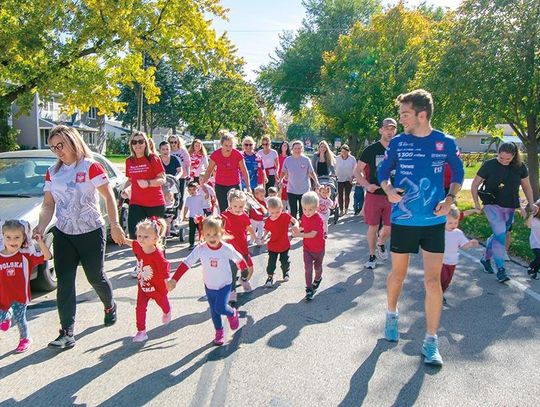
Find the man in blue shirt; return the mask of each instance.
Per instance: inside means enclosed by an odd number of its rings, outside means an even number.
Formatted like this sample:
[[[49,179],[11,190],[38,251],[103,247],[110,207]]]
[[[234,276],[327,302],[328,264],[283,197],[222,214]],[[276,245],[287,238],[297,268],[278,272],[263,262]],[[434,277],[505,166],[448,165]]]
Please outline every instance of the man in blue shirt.
[[[395,341],[399,340],[397,302],[407,273],[410,253],[417,253],[422,248],[426,294],[425,304],[426,320],[426,335],[422,348],[426,363],[441,366],[443,362],[439,352],[437,335],[442,307],[442,292],[440,278],[444,249],[446,215],[449,211],[461,186],[464,176],[464,168],[454,139],[432,128],[430,121],[433,110],[433,103],[431,94],[421,89],[397,97],[397,103],[399,107],[400,121],[404,128],[404,132],[393,138],[390,143],[384,159],[378,169],[378,179],[389,200],[393,205],[391,216],[391,242],[392,270],[387,279],[387,295],[388,309],[386,317],[385,335],[388,340]],[[452,178],[448,194],[444,193],[444,164],[449,163],[452,173]],[[395,170],[393,185],[390,181],[390,173]]]

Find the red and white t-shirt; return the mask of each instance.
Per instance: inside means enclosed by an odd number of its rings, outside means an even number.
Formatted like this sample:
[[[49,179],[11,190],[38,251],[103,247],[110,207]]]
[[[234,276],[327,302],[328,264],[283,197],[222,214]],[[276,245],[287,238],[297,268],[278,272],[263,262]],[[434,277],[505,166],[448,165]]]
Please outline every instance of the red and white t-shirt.
[[[154,179],[159,175],[166,172],[160,159],[157,155],[151,154],[148,158],[144,157],[139,158],[135,157],[129,157],[126,161],[126,176],[130,179],[132,191],[131,193],[130,204],[148,207],[153,207],[165,205],[165,201],[161,186],[152,186],[143,189],[138,184],[137,180],[150,180]]]
[[[249,254],[247,239],[247,228],[251,226],[251,222],[249,217],[245,212],[240,215],[235,215],[227,210],[222,213],[221,216],[224,221],[224,229],[227,234],[233,237],[229,243],[241,254],[245,256]]]
[[[214,151],[209,158],[216,164],[215,181],[216,185],[231,186],[239,185],[240,183],[239,163],[244,160],[241,152],[233,148],[229,157],[224,157],[221,148]]]
[[[56,226],[61,232],[71,235],[83,234],[96,230],[105,224],[100,212],[97,188],[110,182],[102,165],[86,158],[69,165],[63,164],[56,172],[53,165],[48,169],[45,178],[44,191],[51,193],[55,202],[57,222]]]
[[[197,153],[193,152],[190,157],[191,163],[190,174],[191,178],[199,177],[201,173],[205,172],[208,165],[208,157],[201,153]]]
[[[262,160],[263,167],[267,175],[276,175],[280,168],[276,168],[276,160],[278,160],[278,154],[275,150],[271,149],[266,154],[262,148],[258,153]]]
[[[154,294],[161,295],[168,292],[166,285],[166,281],[169,277],[170,265],[168,261],[166,260],[162,251],[158,249],[151,253],[145,253],[138,241],[133,241],[132,249],[137,259],[137,266],[139,289],[149,296]]]
[[[189,268],[193,267],[200,259],[203,272],[203,280],[206,287],[213,290],[218,290],[227,285],[232,284],[232,274],[230,264],[230,260],[237,264],[243,261],[243,257],[235,250],[233,246],[227,243],[223,243],[217,248],[210,248],[207,243],[203,243],[195,248],[183,262]],[[177,281],[185,271],[182,268],[182,263],[173,277]]]
[[[325,250],[324,227],[324,221],[319,213],[316,213],[310,217],[303,214],[301,218],[301,223],[304,233],[308,233],[314,231],[318,232],[316,236],[312,238],[303,238],[303,246],[306,251],[313,253],[319,253]]]
[[[23,304],[27,304],[31,301],[30,282],[30,278],[33,268],[44,263],[44,256],[32,254],[22,253],[20,251],[12,255],[5,255],[0,253],[0,310],[7,311],[14,302],[18,302]]]
[[[255,200],[259,206],[260,207],[257,207],[253,205],[250,207],[250,213],[249,215],[252,220],[256,221],[260,221],[264,220],[265,214],[262,208],[263,208],[267,209],[267,205],[265,201],[261,201],[255,198]]]
[[[331,199],[319,197],[319,202],[318,213],[327,218],[330,214],[330,209],[334,208],[334,203]]]
[[[282,212],[276,220],[272,220],[269,216],[265,221],[264,229],[270,232],[270,239],[267,246],[269,252],[270,251],[280,253],[286,251],[290,249],[289,226],[291,222],[292,216],[286,212]]]

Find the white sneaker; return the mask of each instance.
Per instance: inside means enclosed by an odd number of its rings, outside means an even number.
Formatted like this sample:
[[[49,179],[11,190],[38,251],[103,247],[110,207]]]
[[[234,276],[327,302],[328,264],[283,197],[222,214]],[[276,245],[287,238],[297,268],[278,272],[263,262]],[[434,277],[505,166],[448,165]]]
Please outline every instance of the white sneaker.
[[[382,261],[386,261],[388,258],[389,257],[385,245],[377,245],[376,252],[376,257]]]
[[[376,257],[374,256],[370,256],[369,260],[364,264],[364,267],[367,269],[373,269],[375,268],[377,264]]]
[[[147,331],[138,331],[136,335],[133,337],[132,341],[135,342],[143,342],[147,340],[148,340],[148,336],[146,332]]]

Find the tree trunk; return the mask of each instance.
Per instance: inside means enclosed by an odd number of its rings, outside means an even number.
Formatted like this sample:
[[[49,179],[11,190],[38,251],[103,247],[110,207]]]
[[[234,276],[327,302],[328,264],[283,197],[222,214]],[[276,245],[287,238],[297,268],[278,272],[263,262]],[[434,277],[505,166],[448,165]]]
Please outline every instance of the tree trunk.
[[[3,151],[5,146],[9,145],[9,130],[10,128],[8,124],[8,118],[10,114],[10,104],[5,103],[4,101],[0,100],[0,153],[2,149]]]
[[[536,117],[530,115],[527,119],[527,141],[526,145],[528,158],[528,163],[529,177],[534,197],[535,200],[539,199],[540,195],[539,167],[538,152],[537,125]]]

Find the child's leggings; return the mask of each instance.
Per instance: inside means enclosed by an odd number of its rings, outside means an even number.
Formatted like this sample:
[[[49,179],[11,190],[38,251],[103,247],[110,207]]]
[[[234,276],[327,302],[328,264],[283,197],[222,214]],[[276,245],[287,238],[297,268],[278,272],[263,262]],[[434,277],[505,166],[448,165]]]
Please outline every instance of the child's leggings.
[[[19,330],[21,338],[29,338],[28,328],[28,324],[26,318],[26,314],[27,304],[23,304],[18,302],[13,302],[8,310],[0,310],[0,322],[8,319],[12,319],[12,326],[14,322]]]
[[[264,232],[264,221],[259,221],[251,219],[251,224],[255,232],[256,238],[259,243],[262,239]]]
[[[168,314],[171,310],[169,301],[166,293],[159,293],[155,292],[150,295],[147,294],[139,287],[137,295],[136,314],[136,323],[138,331],[146,331],[146,313],[148,304],[150,299],[154,299],[157,304],[162,310],[164,314]]]
[[[456,265],[450,265],[444,264],[442,265],[441,274],[441,285],[443,293],[446,291],[452,280]]]
[[[221,315],[225,315],[228,317],[232,317],[234,314],[234,309],[228,304],[231,291],[231,285],[229,284],[217,290],[210,289],[205,286],[207,298],[209,304],[212,321],[216,330],[223,329]]]
[[[311,288],[313,281],[313,270],[315,270],[315,279],[320,280],[322,276],[322,265],[325,253],[325,251],[320,252],[316,253],[304,249],[303,253],[303,257],[305,270],[305,279],[307,288]]]

